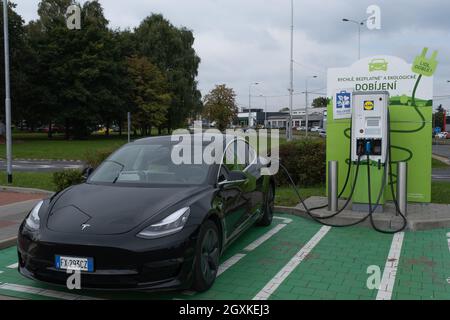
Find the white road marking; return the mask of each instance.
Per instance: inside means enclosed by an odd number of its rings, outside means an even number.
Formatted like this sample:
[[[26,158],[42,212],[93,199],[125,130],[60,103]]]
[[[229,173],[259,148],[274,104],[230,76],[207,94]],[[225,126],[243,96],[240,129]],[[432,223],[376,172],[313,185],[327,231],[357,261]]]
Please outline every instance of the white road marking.
[[[449,251],[450,251],[450,232],[448,233],[447,234],[447,239]]]
[[[103,300],[103,299],[67,293],[57,291],[38,288],[29,286],[13,284],[5,283],[0,284],[0,289],[18,292],[38,295],[48,297],[66,300]]]
[[[279,224],[264,234],[249,245],[245,249],[244,247],[243,251],[248,251],[248,252],[252,251],[266,241],[275,234],[279,232],[283,228],[287,225],[285,224]],[[230,258],[225,261],[218,267],[217,278],[247,255],[243,253],[237,253]],[[293,219],[278,217],[279,216],[274,216],[275,219],[279,219],[286,223],[291,223]],[[192,296],[196,293],[191,291],[187,290],[182,292],[183,295]]]
[[[269,239],[274,235],[280,231],[282,229],[288,225],[286,224],[279,224],[273,228],[260,237],[250,244],[245,248],[244,247],[244,251],[248,251],[247,252],[255,250],[256,248]]]
[[[247,256],[244,254],[236,254],[230,258],[222,263],[218,268],[217,277],[219,276],[228,269],[238,262],[244,257]]]
[[[388,256],[383,273],[382,279],[378,291],[377,295],[376,300],[391,300],[394,285],[398,266],[401,253],[402,246],[404,238],[404,232],[400,232],[395,234],[393,238]]]
[[[276,219],[284,221],[283,222],[283,223],[288,224],[292,222],[293,220],[289,218],[279,216],[275,216],[272,218]]]
[[[18,267],[18,263],[13,263],[15,264],[12,264],[8,266],[7,267],[7,268],[12,269],[16,269]]]
[[[308,255],[312,250],[329,231],[332,228],[328,226],[323,226],[295,256],[277,273],[253,299],[254,300],[267,300],[276,290],[291,273]]]

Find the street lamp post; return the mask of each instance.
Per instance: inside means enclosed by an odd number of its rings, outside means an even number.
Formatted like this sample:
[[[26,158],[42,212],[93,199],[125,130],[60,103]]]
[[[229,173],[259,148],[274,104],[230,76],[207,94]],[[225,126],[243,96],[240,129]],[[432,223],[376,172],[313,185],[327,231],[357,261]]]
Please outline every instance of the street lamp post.
[[[355,20],[345,18],[341,20],[344,22],[350,22],[356,24],[358,27],[358,61],[361,57],[361,26],[363,26],[366,20],[361,21],[359,22]]]
[[[265,110],[264,115],[265,113],[264,127],[267,128],[267,96],[261,95],[259,96],[265,99]]]
[[[260,84],[257,82],[253,82],[255,83],[250,83],[249,88],[249,99],[248,116],[248,126],[250,129],[251,112],[251,92],[252,86],[255,86]]]
[[[314,76],[307,77],[305,80],[305,120],[306,124],[305,136],[308,137],[309,121],[309,111],[308,90],[308,80],[317,78],[318,77],[314,75]]]
[[[8,18],[8,0],[3,0],[4,32],[4,40],[5,80],[5,115],[6,143],[7,177],[8,183],[11,184],[12,182],[12,143],[11,120],[11,108],[10,85],[10,72],[9,49],[9,41]]]
[[[286,137],[288,141],[291,141],[293,137],[292,126],[292,120],[293,122],[292,114],[293,108],[294,76],[294,57],[293,59],[294,51],[294,2],[295,1],[291,0],[291,27],[290,50],[290,77],[289,100],[289,120],[286,127]]]

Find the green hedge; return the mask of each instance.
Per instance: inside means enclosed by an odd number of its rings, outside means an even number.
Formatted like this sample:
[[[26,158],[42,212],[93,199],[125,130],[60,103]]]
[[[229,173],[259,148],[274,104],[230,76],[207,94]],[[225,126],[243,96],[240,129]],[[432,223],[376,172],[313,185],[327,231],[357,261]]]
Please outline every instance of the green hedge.
[[[114,150],[112,149],[100,149],[96,150],[91,150],[87,151],[84,155],[84,160],[85,162],[88,167],[97,168],[102,162],[108,158],[110,154],[114,152]]]
[[[53,175],[53,181],[56,186],[57,191],[61,191],[73,185],[79,184],[85,181],[85,177],[83,177],[83,171],[79,170],[66,170],[59,172],[55,172]],[[84,159],[87,167],[96,168],[113,152],[113,150],[107,149],[103,149],[99,150],[96,150],[85,152]]]
[[[65,170],[60,172],[55,172],[53,175],[53,181],[56,187],[56,191],[61,191],[73,185],[79,184],[85,181],[81,170]]]
[[[299,140],[286,143],[280,146],[280,156],[281,162],[287,169],[297,185],[303,187],[308,187],[322,185],[325,183],[326,175],[326,150],[325,141],[308,139],[309,140]],[[281,167],[276,177],[278,185],[289,185],[288,177]]]

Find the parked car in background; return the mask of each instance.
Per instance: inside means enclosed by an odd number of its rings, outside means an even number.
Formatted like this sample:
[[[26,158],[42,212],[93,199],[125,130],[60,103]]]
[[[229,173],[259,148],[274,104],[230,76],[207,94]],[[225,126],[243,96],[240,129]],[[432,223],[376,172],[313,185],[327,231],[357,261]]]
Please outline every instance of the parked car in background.
[[[320,136],[325,138],[326,136],[326,130],[322,129],[320,129],[317,131],[319,135]]]
[[[319,132],[320,129],[321,131],[321,128],[319,126],[315,126],[311,128],[310,131],[313,132]]]
[[[449,136],[448,132],[441,132],[437,134],[436,133],[436,138],[441,139],[450,139],[450,134]]]
[[[51,127],[53,133],[63,133],[65,131],[64,127],[59,126],[55,125],[53,125],[52,128]],[[46,133],[50,132],[49,131],[49,126],[42,126],[37,129],[37,132]]]

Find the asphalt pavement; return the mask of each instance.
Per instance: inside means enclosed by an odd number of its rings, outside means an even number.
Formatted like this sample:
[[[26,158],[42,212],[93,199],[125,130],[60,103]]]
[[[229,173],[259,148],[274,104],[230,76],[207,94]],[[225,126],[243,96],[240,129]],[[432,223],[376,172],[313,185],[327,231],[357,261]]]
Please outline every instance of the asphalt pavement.
[[[13,170],[20,172],[51,172],[64,170],[69,169],[82,169],[84,165],[79,161],[52,160],[13,160]],[[0,160],[0,170],[6,170],[6,160]]]
[[[441,181],[450,182],[450,168],[439,168],[437,169],[433,169],[432,176],[433,181]],[[432,151],[434,155],[437,155],[442,157],[447,158],[450,160],[450,145],[433,145],[433,147]]]
[[[450,159],[450,145],[433,145],[432,150],[433,154],[435,154],[441,156],[446,157]]]

